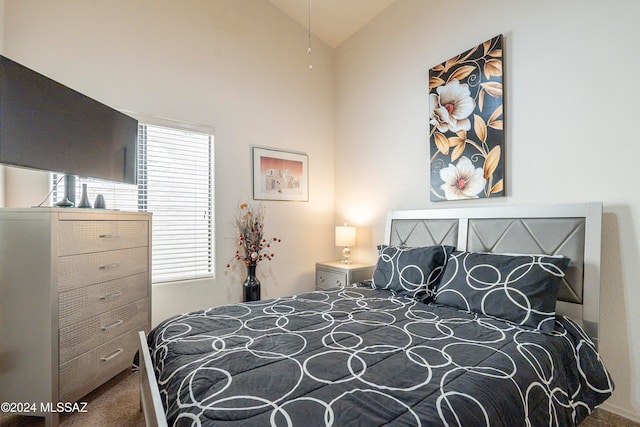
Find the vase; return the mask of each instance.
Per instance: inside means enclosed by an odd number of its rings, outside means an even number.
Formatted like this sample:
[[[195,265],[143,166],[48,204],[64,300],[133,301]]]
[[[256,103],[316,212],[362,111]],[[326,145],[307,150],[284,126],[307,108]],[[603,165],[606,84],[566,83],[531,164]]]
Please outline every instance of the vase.
[[[243,283],[244,297],[244,302],[256,301],[260,301],[260,282],[257,278],[255,274],[257,264],[247,264],[247,277]]]
[[[106,209],[106,205],[104,197],[102,194],[97,194],[96,198],[94,202],[94,208],[97,209]]]
[[[87,184],[82,184],[82,195],[80,203],[76,206],[79,208],[91,208],[91,205],[88,198],[87,189]]]

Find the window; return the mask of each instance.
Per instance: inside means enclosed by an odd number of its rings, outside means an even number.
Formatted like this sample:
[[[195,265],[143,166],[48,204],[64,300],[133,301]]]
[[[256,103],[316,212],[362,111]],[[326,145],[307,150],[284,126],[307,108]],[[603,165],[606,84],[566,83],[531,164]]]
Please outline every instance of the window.
[[[97,194],[103,194],[107,209],[153,212],[152,232],[152,279],[154,283],[210,277],[214,276],[215,259],[214,255],[213,168],[213,132],[193,131],[193,126],[177,125],[172,122],[168,125],[148,124],[141,121],[139,126],[138,147],[138,185],[115,183],[91,179],[77,179],[76,201],[80,201],[82,184],[87,184],[88,196],[92,205]],[[64,197],[64,182],[59,174],[53,174],[53,199],[54,203]]]

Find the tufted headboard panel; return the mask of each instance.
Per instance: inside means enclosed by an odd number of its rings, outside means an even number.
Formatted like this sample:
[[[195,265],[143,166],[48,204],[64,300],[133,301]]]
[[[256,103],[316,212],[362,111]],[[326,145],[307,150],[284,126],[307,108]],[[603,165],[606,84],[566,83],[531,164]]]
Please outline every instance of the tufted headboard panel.
[[[597,344],[599,317],[602,204],[598,202],[582,204],[466,208],[393,211],[388,214],[386,235],[388,244],[412,246],[451,245],[458,249],[477,252],[564,255],[571,259],[558,298],[556,313],[570,317],[579,323]]]

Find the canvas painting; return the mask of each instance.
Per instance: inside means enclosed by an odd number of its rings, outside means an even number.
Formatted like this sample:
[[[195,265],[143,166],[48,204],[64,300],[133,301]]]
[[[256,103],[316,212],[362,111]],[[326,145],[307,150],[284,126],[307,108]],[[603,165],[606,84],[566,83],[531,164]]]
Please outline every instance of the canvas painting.
[[[429,70],[430,188],[431,201],[439,201],[496,197],[505,196],[504,147],[503,68],[502,34],[493,38],[434,67]]]

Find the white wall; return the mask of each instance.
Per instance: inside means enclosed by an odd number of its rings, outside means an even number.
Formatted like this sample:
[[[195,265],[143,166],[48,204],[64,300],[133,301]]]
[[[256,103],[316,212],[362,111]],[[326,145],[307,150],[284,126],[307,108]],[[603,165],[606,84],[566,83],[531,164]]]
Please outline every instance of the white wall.
[[[637,48],[640,43],[640,1],[626,0],[611,2],[575,0],[556,1],[462,0],[443,2],[416,0],[399,0],[336,50],[336,123],[335,200],[337,221],[350,217],[371,233],[371,245],[353,250],[354,258],[375,260],[374,245],[383,240],[385,211],[392,209],[499,204],[550,203],[604,201],[600,351],[617,385],[613,396],[604,407],[640,422],[640,313],[636,303],[640,301],[639,232],[640,199],[635,188],[640,147],[634,124],[638,120],[640,84],[635,72],[640,66]],[[428,69],[498,34],[504,34],[507,197],[491,201],[429,203],[428,90]],[[370,217],[364,217],[363,206]]]
[[[179,284],[153,286],[153,324],[172,314],[242,300],[241,285],[246,273],[239,268],[224,268],[234,252],[235,239],[232,224],[237,203],[251,197],[251,145],[257,145],[306,152],[309,156],[310,185],[308,202],[266,202],[267,216],[266,233],[282,239],[273,261],[262,263],[257,267],[264,297],[288,295],[314,289],[314,262],[333,258],[333,123],[332,50],[318,40],[314,40],[313,71],[308,71],[306,30],[268,2],[261,0],[97,0],[88,2],[83,0],[6,0],[5,51],[7,56],[111,106],[131,111],[215,126],[215,173],[216,279]],[[23,194],[38,202],[45,196],[30,185],[7,185],[7,195]],[[7,206],[32,205],[32,201],[22,199]]]

